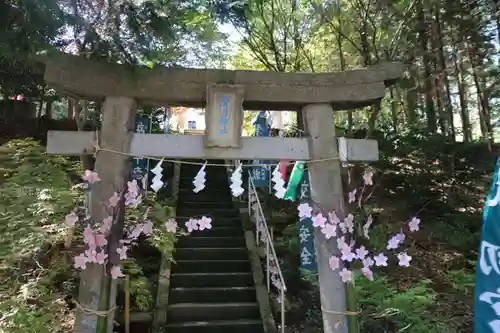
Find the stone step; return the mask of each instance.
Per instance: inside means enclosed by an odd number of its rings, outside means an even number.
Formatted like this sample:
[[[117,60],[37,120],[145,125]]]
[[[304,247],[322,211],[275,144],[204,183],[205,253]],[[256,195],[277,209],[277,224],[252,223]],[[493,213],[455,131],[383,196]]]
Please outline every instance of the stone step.
[[[182,237],[179,238],[176,244],[176,248],[185,248],[222,247],[242,247],[246,246],[245,239],[242,237],[209,237],[211,236],[203,237],[196,237],[194,233],[193,235]],[[210,234],[210,230],[206,232]]]
[[[229,200],[223,201],[217,201],[215,197],[213,202],[206,202],[208,201],[200,202],[195,200],[191,201],[188,201],[184,200],[180,202],[181,206],[187,208],[196,208],[200,209],[205,208],[226,209],[230,209],[235,207],[232,201],[228,199]]]
[[[171,288],[169,295],[169,300],[170,304],[185,303],[206,303],[255,302],[256,300],[256,292],[254,287],[196,287],[194,288]]]
[[[191,189],[179,189],[179,196],[178,198],[179,202],[199,202],[218,203],[223,202],[228,203],[232,201],[231,193],[228,191],[219,191],[221,190],[213,191],[206,191],[208,192],[203,191],[198,193],[194,193]]]
[[[223,216],[213,216],[211,213],[210,215],[212,218],[212,223],[211,223],[213,227],[227,227],[242,228],[241,218],[238,216],[239,217]]]
[[[237,237],[241,237],[244,235],[243,230],[241,226],[214,226],[213,228],[209,230],[199,231],[195,231],[193,232],[193,236],[198,237],[230,237],[232,236]],[[184,221],[179,224],[183,227],[184,227]],[[186,237],[191,237],[189,236],[183,236]]]
[[[217,321],[205,321],[189,322],[170,324],[166,326],[166,333],[264,333],[263,326],[261,320],[239,319],[241,320]]]
[[[238,217],[218,217],[220,216],[215,217],[210,214],[210,211],[206,211],[205,216],[212,218],[212,223],[211,221],[212,228],[229,227],[241,229],[242,227],[241,219]],[[176,220],[180,227],[185,227],[185,223],[189,220],[188,216],[198,218],[199,218],[204,214],[188,215],[182,215],[178,212],[178,216]],[[208,230],[204,232],[211,232]]]
[[[178,260],[172,264],[172,273],[211,273],[250,272],[251,270],[250,262],[247,260],[201,260],[203,261],[195,260]]]
[[[180,202],[178,206],[176,214],[179,216],[183,216],[187,217],[203,215],[210,215],[215,218],[220,217],[225,217],[236,218],[240,217],[239,212],[233,208],[229,209],[225,208],[204,208],[206,209],[198,208],[187,208]]]
[[[172,274],[170,283],[172,288],[180,287],[184,287],[188,288],[193,287],[250,287],[254,285],[253,277],[251,273],[233,273],[235,272],[228,273],[178,273]]]
[[[214,189],[208,189],[206,188],[200,192],[196,193],[192,191],[192,188],[179,188],[179,202],[187,201],[192,202],[196,202],[200,200],[205,202],[208,201],[218,203],[223,202],[228,203],[232,201],[232,196],[230,190],[221,190],[220,188]]]
[[[174,260],[248,260],[248,253],[246,247],[208,247],[206,248],[176,248],[174,255]]]
[[[231,320],[242,319],[258,319],[260,316],[260,312],[257,302],[237,302],[235,303],[181,303],[169,305],[167,311],[167,318],[170,323],[191,321]]]

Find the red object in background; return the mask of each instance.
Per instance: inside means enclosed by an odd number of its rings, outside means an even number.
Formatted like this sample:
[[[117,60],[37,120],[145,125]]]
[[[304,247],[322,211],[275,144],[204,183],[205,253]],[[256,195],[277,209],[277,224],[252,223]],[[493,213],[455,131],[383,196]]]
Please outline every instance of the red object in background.
[[[279,162],[280,167],[280,171],[282,179],[286,181],[287,172],[287,168],[291,163],[291,162],[287,160],[283,160]]]
[[[8,98],[11,100],[23,101],[24,98],[23,95],[15,95],[17,96],[12,96]]]

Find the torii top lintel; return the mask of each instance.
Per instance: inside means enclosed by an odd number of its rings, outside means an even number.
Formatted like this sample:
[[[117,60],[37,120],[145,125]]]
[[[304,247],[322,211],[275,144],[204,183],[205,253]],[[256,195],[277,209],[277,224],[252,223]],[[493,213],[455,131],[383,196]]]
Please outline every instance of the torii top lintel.
[[[234,71],[226,70],[178,68],[169,68],[163,67],[130,69],[123,65],[92,61],[77,56],[65,54],[58,54],[44,57],[42,61],[46,66],[44,79],[48,84],[72,96],[94,100],[102,99],[107,96],[117,96],[132,97],[145,104],[198,107],[204,107],[206,103],[206,90],[208,84],[219,84],[240,85],[244,88],[243,109],[295,110],[307,104],[328,103],[336,110],[350,109],[369,105],[385,96],[385,87],[393,83],[402,76],[404,66],[400,63],[384,63],[368,68],[331,73],[290,73],[238,70]]]

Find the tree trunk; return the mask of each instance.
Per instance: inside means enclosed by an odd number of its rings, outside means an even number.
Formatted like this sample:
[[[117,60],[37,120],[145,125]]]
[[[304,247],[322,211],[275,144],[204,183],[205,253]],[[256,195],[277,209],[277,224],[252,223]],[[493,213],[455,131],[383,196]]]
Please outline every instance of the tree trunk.
[[[394,131],[397,135],[398,131],[398,116],[399,104],[399,100],[397,100],[398,93],[396,89],[394,88],[390,88],[391,104],[391,115],[393,126]]]
[[[46,102],[45,115],[47,120],[51,120],[52,118],[52,111],[53,101],[48,101]]]
[[[478,103],[479,115],[481,131],[483,140],[487,141],[490,146],[492,142],[492,131],[490,117],[489,108],[489,104],[483,88],[484,88],[480,79],[477,72],[477,62],[476,53],[473,46],[469,45],[467,46],[471,63],[473,79],[476,90]]]
[[[446,58],[444,50],[443,36],[441,28],[440,10],[438,6],[436,6],[435,15],[435,40],[437,44],[439,52],[438,53],[439,75],[439,88],[441,92],[442,103],[444,108],[445,114],[448,118],[449,130],[449,134],[452,140],[455,141],[455,136],[454,119],[453,108],[450,93],[450,86],[447,71]]]
[[[453,56],[454,64],[457,80],[458,91],[460,107],[460,113],[462,125],[463,139],[464,142],[468,142],[472,141],[472,137],[470,121],[468,109],[468,98],[467,94],[468,90],[465,81],[464,74],[465,68],[464,70],[463,58],[459,51],[457,46],[454,51],[455,51]]]
[[[428,30],[426,20],[426,16],[424,11],[423,0],[419,0],[416,5],[417,15],[417,24],[419,35],[419,39],[423,62],[424,70],[424,83],[425,111],[427,118],[427,128],[430,133],[435,133],[437,129],[436,119],[437,120],[433,99],[432,74],[431,65],[432,61],[429,55],[428,44]]]
[[[74,105],[73,100],[72,98],[68,98],[67,111],[67,115],[68,119],[74,119]]]

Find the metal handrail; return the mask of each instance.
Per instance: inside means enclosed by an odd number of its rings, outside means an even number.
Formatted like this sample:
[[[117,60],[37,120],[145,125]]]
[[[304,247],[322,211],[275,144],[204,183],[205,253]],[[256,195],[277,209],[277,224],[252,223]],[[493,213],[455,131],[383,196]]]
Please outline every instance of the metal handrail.
[[[268,292],[270,292],[271,277],[270,266],[271,260],[270,255],[272,256],[278,275],[281,288],[277,288],[280,292],[281,318],[281,332],[285,333],[285,298],[286,286],[276,253],[274,247],[273,242],[261,204],[250,172],[249,171],[248,184],[248,212],[250,217],[254,217],[252,213],[253,212],[252,205],[250,198],[252,194],[256,201],[257,207],[255,216],[256,234],[256,241],[258,246],[261,242],[260,233],[264,231],[267,240],[265,241],[266,245],[266,279]],[[265,230],[261,230],[261,222],[264,229]]]

